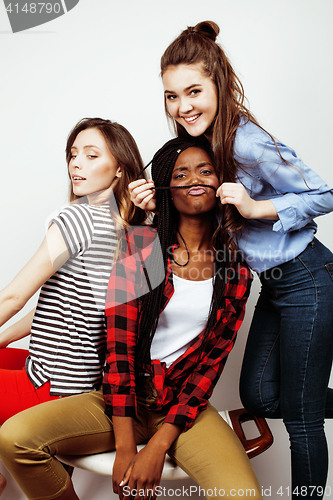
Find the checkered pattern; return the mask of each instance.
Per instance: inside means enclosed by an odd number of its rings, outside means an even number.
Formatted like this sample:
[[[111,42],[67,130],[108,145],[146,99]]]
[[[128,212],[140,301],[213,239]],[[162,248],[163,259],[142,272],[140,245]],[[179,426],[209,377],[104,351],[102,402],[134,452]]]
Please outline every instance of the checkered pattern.
[[[235,343],[236,335],[244,318],[245,305],[251,286],[252,276],[248,268],[241,263],[233,263],[223,300],[220,305],[215,325],[208,338],[207,342],[203,345],[203,331],[194,342],[169,368],[158,360],[153,360],[145,369],[152,377],[157,393],[157,399],[152,409],[168,411],[165,422],[176,424],[185,430],[191,427],[199,412],[204,409],[220,376],[228,356]],[[106,302],[106,311],[108,338],[107,343],[108,355],[103,385],[107,416],[136,416],[135,357],[136,338],[140,313],[140,302],[138,298],[148,291],[145,268],[149,267],[149,258],[153,244],[159,244],[155,229],[146,226],[133,228],[126,233],[126,250],[114,267],[110,278]],[[163,308],[164,308],[174,292],[170,260],[166,269]]]

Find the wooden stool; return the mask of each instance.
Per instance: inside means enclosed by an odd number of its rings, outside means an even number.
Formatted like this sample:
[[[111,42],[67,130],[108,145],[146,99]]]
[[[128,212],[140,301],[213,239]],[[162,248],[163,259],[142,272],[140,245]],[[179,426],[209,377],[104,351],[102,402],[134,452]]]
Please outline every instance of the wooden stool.
[[[273,437],[271,432],[265,419],[252,416],[243,408],[238,410],[226,411],[220,411],[219,413],[222,417],[234,430],[241,442],[250,459],[268,449],[273,444]],[[71,475],[75,467],[85,470],[103,475],[112,475],[113,466],[116,453],[115,451],[108,452],[91,455],[82,456],[60,455],[55,456],[57,459],[67,466],[68,473]],[[162,476],[162,480],[181,479],[188,477],[186,473],[171,460],[170,457],[166,456]],[[248,421],[254,421],[260,435],[251,439],[247,439],[243,429],[242,424]],[[146,444],[138,445],[138,450],[142,449]]]

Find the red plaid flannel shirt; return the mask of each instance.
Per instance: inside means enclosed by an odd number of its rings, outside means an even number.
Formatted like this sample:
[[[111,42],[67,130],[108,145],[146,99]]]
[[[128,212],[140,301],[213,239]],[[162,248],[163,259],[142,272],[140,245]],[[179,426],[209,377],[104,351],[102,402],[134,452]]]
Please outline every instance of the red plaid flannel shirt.
[[[253,277],[247,266],[237,262],[232,265],[223,300],[218,311],[216,323],[209,335],[208,341],[199,359],[198,354],[203,343],[202,332],[188,349],[168,368],[158,360],[152,360],[150,365],[144,368],[151,374],[157,393],[157,400],[152,409],[168,411],[165,422],[176,424],[185,430],[191,427],[199,412],[205,408],[222,371],[228,356],[235,343],[236,335],[241,325],[244,315],[246,302]],[[121,255],[114,267],[110,278],[106,300],[107,336],[108,355],[103,383],[103,389],[107,415],[126,416],[135,417],[137,401],[135,382],[135,349],[138,324],[140,317],[140,302],[138,298],[148,291],[147,274],[154,279],[149,266],[149,257],[153,245],[159,243],[155,228],[147,226],[129,228],[126,234],[126,242],[127,250]],[[164,278],[165,282],[164,293],[163,310],[174,292],[171,268],[169,260]]]

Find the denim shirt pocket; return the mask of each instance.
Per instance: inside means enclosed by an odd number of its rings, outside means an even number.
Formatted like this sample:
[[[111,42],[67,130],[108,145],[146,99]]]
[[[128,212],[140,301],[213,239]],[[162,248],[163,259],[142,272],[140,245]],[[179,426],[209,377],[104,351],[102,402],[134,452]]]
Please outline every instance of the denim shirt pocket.
[[[325,265],[325,267],[331,278],[333,281],[333,263],[329,263]]]

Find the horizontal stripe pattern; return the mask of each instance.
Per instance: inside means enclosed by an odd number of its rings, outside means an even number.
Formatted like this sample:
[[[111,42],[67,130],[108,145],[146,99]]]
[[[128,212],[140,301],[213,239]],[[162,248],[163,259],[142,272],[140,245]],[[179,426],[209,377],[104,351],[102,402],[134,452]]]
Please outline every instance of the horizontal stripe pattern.
[[[42,286],[32,326],[29,350],[30,354],[26,364],[27,373],[35,387],[39,387],[49,380],[51,385],[50,395],[67,395],[90,391],[98,388],[101,384],[106,348],[105,299],[115,251],[117,246],[117,235],[108,205],[98,206],[83,204],[65,207],[51,222],[58,226],[68,249],[71,258]]]

